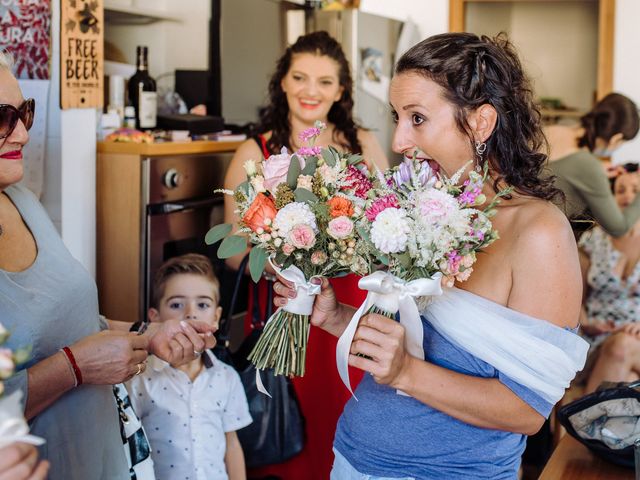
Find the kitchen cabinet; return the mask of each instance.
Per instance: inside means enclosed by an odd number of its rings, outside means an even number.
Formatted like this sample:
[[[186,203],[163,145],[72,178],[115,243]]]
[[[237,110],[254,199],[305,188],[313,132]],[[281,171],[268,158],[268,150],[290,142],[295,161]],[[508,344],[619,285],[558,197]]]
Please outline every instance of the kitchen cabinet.
[[[221,221],[222,194],[214,194],[214,189],[221,187],[228,164],[240,142],[193,141],[184,143],[138,144],[110,142],[99,142],[97,146],[96,211],[97,234],[96,275],[101,311],[107,318],[126,321],[136,321],[145,317],[151,278],[159,264],[168,257],[188,252],[204,243],[204,236],[211,224]],[[211,216],[215,208],[217,217]]]

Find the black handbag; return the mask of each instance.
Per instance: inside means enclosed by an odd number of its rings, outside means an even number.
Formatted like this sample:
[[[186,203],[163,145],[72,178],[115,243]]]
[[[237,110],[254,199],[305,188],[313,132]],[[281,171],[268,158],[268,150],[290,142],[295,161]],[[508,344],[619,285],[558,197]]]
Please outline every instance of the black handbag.
[[[216,357],[233,366],[237,371],[244,387],[253,423],[237,431],[238,437],[243,449],[246,466],[252,468],[280,463],[294,456],[302,451],[305,441],[304,422],[292,384],[286,376],[276,375],[270,370],[260,371],[261,379],[271,398],[257,390],[256,379],[256,368],[246,359],[261,334],[265,322],[271,316],[273,301],[272,281],[269,281],[266,314],[263,318],[258,300],[258,288],[253,288],[254,298],[252,313],[252,330],[235,353],[229,352],[229,333],[236,302],[248,260],[247,254],[239,266],[230,305],[222,322],[217,336],[218,342],[214,350]]]
[[[634,427],[634,423],[640,427],[640,381],[629,383],[605,383],[595,392],[578,399],[558,409],[557,414],[559,420],[569,434],[591,450],[595,454],[604,459],[613,463],[640,471],[640,428]]]

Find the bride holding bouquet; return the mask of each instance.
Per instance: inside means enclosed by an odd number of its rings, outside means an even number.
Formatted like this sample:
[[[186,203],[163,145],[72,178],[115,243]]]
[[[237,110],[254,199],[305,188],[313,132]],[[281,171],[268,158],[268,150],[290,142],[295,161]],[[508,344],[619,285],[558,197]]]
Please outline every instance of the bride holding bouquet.
[[[516,478],[526,438],[538,430],[586,358],[586,346],[576,333],[581,303],[580,270],[576,247],[567,219],[550,201],[559,192],[539,175],[547,157],[539,152],[544,142],[539,112],[535,109],[531,87],[511,44],[503,37],[491,39],[466,33],[451,33],[431,37],[411,48],[397,63],[390,89],[390,101],[397,124],[392,148],[408,158],[417,157],[446,178],[463,169],[461,181],[468,180],[470,171],[487,169],[489,180],[482,185],[483,198],[489,199],[511,187],[510,194],[501,200],[491,221],[500,238],[479,254],[468,280],[445,287],[422,312],[424,359],[409,354],[405,347],[405,327],[394,320],[371,312],[360,320],[350,347],[349,364],[367,372],[341,416],[334,441],[336,456],[331,479],[390,478]],[[324,278],[311,315],[311,323],[334,335],[342,336],[355,310],[337,301],[334,290]],[[296,294],[282,278],[275,286],[276,305],[282,307]]]

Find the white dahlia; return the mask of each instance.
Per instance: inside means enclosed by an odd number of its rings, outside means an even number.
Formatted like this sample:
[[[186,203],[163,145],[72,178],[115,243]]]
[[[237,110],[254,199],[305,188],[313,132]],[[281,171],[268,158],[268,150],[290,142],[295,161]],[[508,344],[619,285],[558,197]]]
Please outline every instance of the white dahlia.
[[[410,225],[406,213],[403,209],[393,208],[388,208],[378,214],[375,220],[372,224],[370,235],[372,241],[378,250],[384,253],[398,253],[405,250],[409,238],[408,236],[411,231]]]
[[[285,238],[294,226],[301,224],[310,226],[316,234],[318,230],[315,217],[310,208],[306,203],[298,202],[293,202],[288,204],[278,211],[273,223],[274,228],[278,230],[278,235]]]

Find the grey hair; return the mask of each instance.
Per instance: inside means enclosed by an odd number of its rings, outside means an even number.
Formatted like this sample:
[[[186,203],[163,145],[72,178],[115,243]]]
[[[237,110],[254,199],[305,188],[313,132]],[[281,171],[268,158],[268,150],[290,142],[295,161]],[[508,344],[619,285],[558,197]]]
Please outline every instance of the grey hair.
[[[0,70],[7,70],[12,71],[14,65],[14,61],[12,55],[4,51],[0,51]]]

